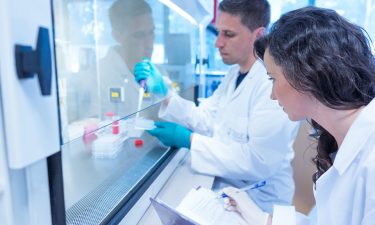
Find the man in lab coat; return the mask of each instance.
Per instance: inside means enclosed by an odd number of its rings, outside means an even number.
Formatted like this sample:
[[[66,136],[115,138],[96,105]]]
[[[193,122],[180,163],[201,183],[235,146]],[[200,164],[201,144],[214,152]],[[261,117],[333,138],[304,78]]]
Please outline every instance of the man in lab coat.
[[[133,69],[135,64],[145,58],[150,59],[153,51],[154,39],[154,24],[151,7],[143,0],[117,0],[111,6],[109,10],[109,15],[112,31],[112,36],[117,43],[117,45],[110,47],[104,58],[100,60],[99,66],[100,88],[100,105],[102,116],[109,111],[113,112],[118,116],[123,117],[131,114],[137,111],[138,107],[139,84],[134,80]],[[146,95],[143,99],[143,108],[158,100],[160,96],[151,93],[151,95]],[[147,113],[157,115],[157,110],[152,112]]]
[[[270,19],[270,6],[266,0],[224,0],[220,3],[217,26],[219,32],[215,45],[219,50],[224,62],[229,65],[233,65],[216,91],[198,106],[169,91],[159,111],[159,117],[172,122],[156,122],[157,128],[149,132],[158,138],[166,145],[177,147],[185,147],[190,149],[191,157],[191,167],[198,172],[216,176],[215,183],[216,188],[229,185],[238,187],[242,187],[265,180],[267,185],[248,191],[249,196],[265,211],[271,212],[274,204],[291,204],[294,191],[294,185],[291,165],[290,163],[294,155],[292,147],[299,123],[290,122],[280,106],[269,98],[271,93],[272,83],[268,78],[266,71],[262,63],[256,59],[253,53],[253,45],[256,39],[263,35]],[[157,76],[145,67],[135,72],[136,80],[147,77]]]

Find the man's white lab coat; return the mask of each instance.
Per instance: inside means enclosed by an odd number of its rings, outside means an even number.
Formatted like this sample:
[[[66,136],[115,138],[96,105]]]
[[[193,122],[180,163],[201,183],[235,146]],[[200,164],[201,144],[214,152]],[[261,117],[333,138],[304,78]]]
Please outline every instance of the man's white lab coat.
[[[106,112],[110,111],[114,112],[116,116],[123,117],[134,113],[138,111],[139,84],[135,81],[134,76],[123,59],[118,52],[120,47],[121,46],[112,46],[108,51],[104,58],[100,60],[99,66],[100,88],[100,105],[102,116]],[[109,90],[111,88],[122,88],[124,96],[123,97],[123,101],[110,101]],[[142,108],[149,106],[162,99],[161,98],[151,94],[151,97],[147,97],[143,98]],[[146,113],[148,117],[152,115],[157,115],[157,110],[148,110]]]
[[[268,79],[265,68],[261,62],[256,61],[240,85],[235,89],[235,85],[239,70],[239,66],[234,66],[228,73],[212,96],[204,100],[198,108],[193,103],[175,95],[170,98],[169,103],[161,106],[159,113],[160,118],[176,122],[194,131],[193,140],[191,144],[191,167],[198,172],[225,178],[225,182],[238,187],[242,187],[255,182],[266,180],[266,186],[248,192],[252,199],[264,210],[271,212],[273,204],[290,204],[294,193],[294,184],[292,174],[291,161],[294,155],[292,147],[299,123],[291,122],[276,101],[270,99],[272,84]]]

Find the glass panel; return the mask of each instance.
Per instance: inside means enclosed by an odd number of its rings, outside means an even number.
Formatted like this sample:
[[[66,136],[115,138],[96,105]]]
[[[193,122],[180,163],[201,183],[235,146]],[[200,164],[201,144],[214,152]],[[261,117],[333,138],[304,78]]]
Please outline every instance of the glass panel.
[[[111,8],[113,1],[103,0],[90,0],[82,1],[67,0],[54,2],[55,12],[56,48],[61,110],[63,129],[64,142],[83,136],[83,127],[88,123],[96,122],[100,128],[108,123],[105,114],[113,115],[117,118],[123,118],[159,102],[163,99],[163,95],[144,93],[141,106],[139,108],[139,85],[134,79],[133,71],[135,63],[142,62],[146,58],[150,60],[167,81],[167,86],[184,94],[191,91],[195,84],[194,67],[196,52],[196,35],[198,29],[176,13],[172,12],[162,4],[155,0],[147,1],[146,6],[140,6],[136,0],[131,4],[126,2],[121,6]],[[142,112],[142,114],[155,115],[155,112]]]
[[[62,149],[63,172],[66,212],[67,224],[81,224],[83,220],[85,224],[99,224],[115,210],[121,204],[125,204],[131,195],[148,179],[152,172],[164,158],[171,154],[171,151],[160,145],[158,141],[154,139],[149,135],[141,130],[131,128],[130,124],[134,118],[134,115],[125,120],[120,120],[119,128],[122,132],[117,135],[107,134],[112,132],[115,126],[113,125],[101,129],[101,132],[93,132],[64,145]],[[102,133],[103,129],[108,131]]]
[[[339,1],[327,0],[321,1],[323,0],[316,0],[316,6],[320,7],[333,9],[337,11],[341,15],[345,17],[350,21],[364,28],[368,33],[372,40],[375,40],[375,23],[371,22],[375,20],[375,1],[369,0],[345,0]],[[374,48],[373,51],[374,53]]]
[[[148,92],[142,95],[142,105],[138,107],[140,85],[134,80],[133,69],[136,63],[150,60],[155,67],[163,76],[170,91],[175,91],[188,100],[193,100],[196,82],[194,65],[197,49],[198,28],[182,17],[172,11],[156,0],[120,0],[124,5],[114,5],[115,1],[105,0],[62,0],[53,2],[54,10],[56,59],[59,86],[60,110],[64,143],[62,147],[63,174],[67,219],[68,224],[75,224],[84,221],[85,224],[100,224],[120,204],[126,204],[127,200],[151,174],[173,151],[166,148],[143,130],[152,128],[152,122],[158,119],[157,113],[164,96]]]

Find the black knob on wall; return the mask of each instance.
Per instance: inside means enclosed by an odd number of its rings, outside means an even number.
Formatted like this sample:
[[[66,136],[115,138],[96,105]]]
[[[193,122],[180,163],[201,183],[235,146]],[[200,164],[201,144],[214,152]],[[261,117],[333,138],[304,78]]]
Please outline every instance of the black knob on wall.
[[[15,45],[15,51],[16,65],[17,75],[19,79],[32,78],[36,73],[38,76],[38,78],[42,95],[51,95],[52,68],[51,55],[51,50],[49,38],[49,32],[47,28],[39,27],[37,43],[36,49],[33,51],[31,46],[21,45]]]

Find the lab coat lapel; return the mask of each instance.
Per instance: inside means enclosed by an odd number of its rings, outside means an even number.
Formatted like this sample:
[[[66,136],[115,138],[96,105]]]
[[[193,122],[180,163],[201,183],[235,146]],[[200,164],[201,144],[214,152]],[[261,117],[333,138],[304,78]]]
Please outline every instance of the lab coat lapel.
[[[341,176],[345,171],[362,149],[370,135],[373,135],[375,131],[375,121],[370,119],[375,115],[375,98],[364,108],[353,123],[348,132],[337,154],[333,165],[338,171]],[[369,124],[369,120],[370,121],[374,122]]]
[[[113,62],[112,66],[117,69],[116,70],[116,71],[120,71],[121,75],[122,82],[120,83],[123,84],[128,83],[128,88],[129,86],[132,90],[130,91],[138,91],[139,87],[137,83],[135,81],[134,76],[131,72],[127,65],[118,52],[118,46],[116,46],[111,48],[110,48],[108,53],[110,56],[111,61]],[[130,90],[126,90],[124,91],[128,91]]]
[[[255,62],[248,73],[239,86],[235,89],[236,83],[236,81],[239,75],[238,76],[238,71],[236,76],[233,76],[234,78],[231,83],[231,91],[229,92],[231,95],[232,96],[228,99],[232,100],[236,98],[245,88],[246,86],[246,90],[243,91],[250,91],[248,88],[250,87],[251,81],[254,76],[259,72],[260,64],[260,62],[259,61],[255,61]]]
[[[234,82],[233,80],[232,82],[232,86],[234,90],[230,93],[232,93],[231,99],[230,97],[231,100],[235,98],[241,93],[244,88],[244,86],[247,86],[248,81],[249,83],[250,78],[249,74],[251,73],[249,71],[248,73],[237,88],[235,88],[237,79],[239,75],[235,76]]]
[[[121,71],[122,74],[131,74],[129,69],[124,61],[118,52],[119,46],[114,46],[109,49],[107,54],[108,54],[107,58],[111,60],[108,61],[111,61],[111,66],[117,70],[115,71]]]

